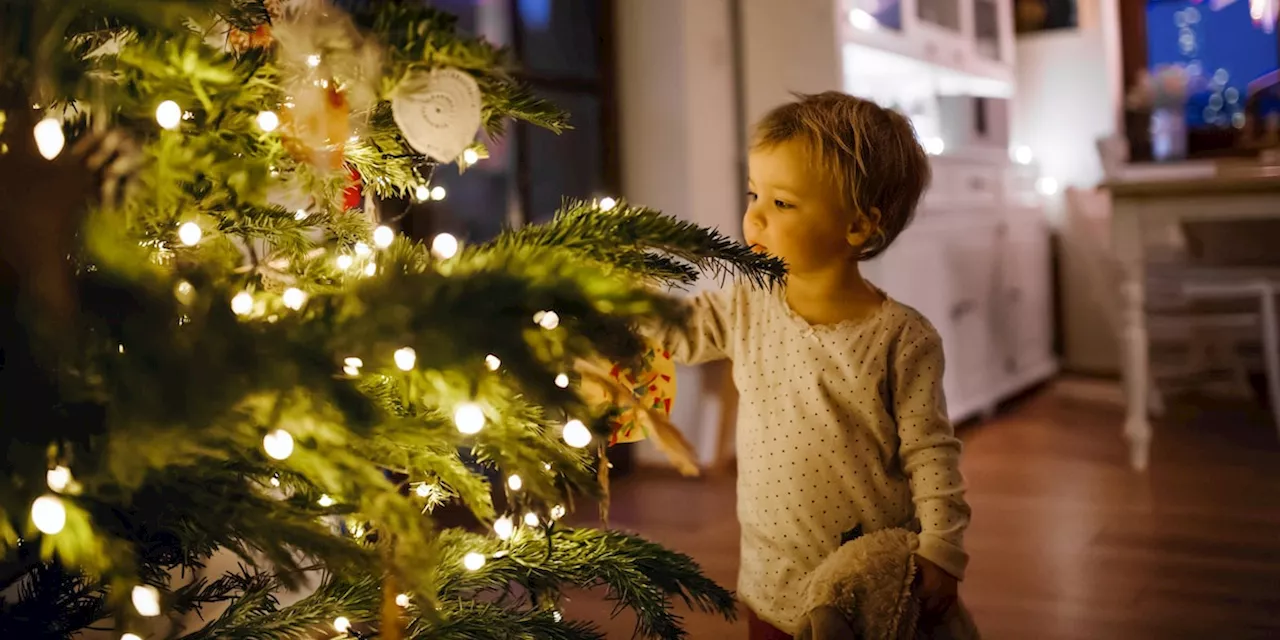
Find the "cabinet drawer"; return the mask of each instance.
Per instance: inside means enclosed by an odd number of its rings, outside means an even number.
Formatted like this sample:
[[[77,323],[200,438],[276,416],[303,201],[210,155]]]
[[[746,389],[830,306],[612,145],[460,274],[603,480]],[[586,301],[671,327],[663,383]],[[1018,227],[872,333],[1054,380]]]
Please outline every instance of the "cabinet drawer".
[[[996,204],[1000,199],[1002,187],[998,170],[986,167],[976,166],[951,168],[952,174],[950,180],[951,194],[950,198],[957,202],[965,204]]]

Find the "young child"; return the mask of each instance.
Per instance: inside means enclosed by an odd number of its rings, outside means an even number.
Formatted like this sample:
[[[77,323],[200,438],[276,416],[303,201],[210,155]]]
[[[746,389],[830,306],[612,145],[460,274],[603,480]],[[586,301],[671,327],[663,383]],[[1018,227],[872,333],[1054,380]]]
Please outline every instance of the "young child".
[[[946,617],[956,604],[957,582],[963,577],[968,558],[961,540],[970,516],[959,466],[960,444],[947,417],[942,385],[943,351],[939,335],[922,314],[894,300],[861,277],[859,263],[883,252],[906,227],[930,178],[928,161],[907,118],[867,101],[831,91],[776,108],[759,123],[749,156],[749,204],[743,220],[747,244],[785,260],[789,271],[785,286],[770,291],[741,286],[693,298],[687,325],[663,330],[658,337],[678,362],[695,364],[728,357],[741,398],[738,415],[738,515],[741,526],[740,599],[749,607],[752,639],[789,638],[802,625],[806,578],[849,537],[893,527],[918,530],[917,589],[926,620]]]

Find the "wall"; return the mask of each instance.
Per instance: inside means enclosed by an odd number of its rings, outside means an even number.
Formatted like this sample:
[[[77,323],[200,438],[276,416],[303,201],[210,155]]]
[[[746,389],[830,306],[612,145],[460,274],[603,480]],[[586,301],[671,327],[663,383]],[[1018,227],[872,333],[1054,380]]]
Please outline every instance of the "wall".
[[[742,16],[744,125],[749,127],[773,107],[792,99],[792,92],[812,93],[842,89],[841,57],[836,28],[836,0],[741,0]]]

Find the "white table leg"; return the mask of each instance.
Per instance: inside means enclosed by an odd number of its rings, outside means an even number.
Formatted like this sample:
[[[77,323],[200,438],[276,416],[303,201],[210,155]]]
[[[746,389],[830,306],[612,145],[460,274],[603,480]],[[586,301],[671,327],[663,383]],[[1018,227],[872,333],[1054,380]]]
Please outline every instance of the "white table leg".
[[[1148,334],[1146,324],[1143,272],[1139,268],[1136,273],[1132,270],[1126,273],[1122,289],[1124,336],[1124,375],[1127,414],[1123,432],[1130,447],[1130,463],[1135,470],[1142,471],[1147,469],[1152,430],[1148,415],[1151,382],[1150,378]]]

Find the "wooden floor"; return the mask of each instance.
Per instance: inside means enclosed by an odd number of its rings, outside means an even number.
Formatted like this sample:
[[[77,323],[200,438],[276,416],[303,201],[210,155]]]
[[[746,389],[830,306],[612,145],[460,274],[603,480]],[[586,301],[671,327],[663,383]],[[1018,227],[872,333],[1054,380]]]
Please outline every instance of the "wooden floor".
[[[1144,475],[1128,471],[1120,429],[1122,417],[1117,407],[1074,400],[1051,388],[1017,403],[989,422],[959,429],[966,444],[964,466],[974,518],[966,539],[972,561],[962,592],[987,640],[1229,639],[1280,638],[1280,446],[1275,429],[1261,410],[1199,403],[1178,407],[1157,428],[1150,471]],[[634,531],[693,556],[711,577],[732,589],[736,577],[738,544],[732,476],[688,481],[657,472],[639,472],[615,484],[611,525]],[[608,605],[589,594],[578,594],[566,609],[569,615],[598,621],[611,638],[631,638],[633,621],[625,613],[610,621]],[[691,639],[745,639],[745,625],[690,612],[686,620]]]

